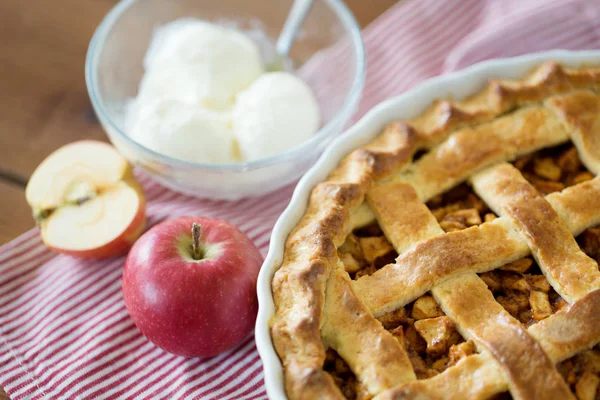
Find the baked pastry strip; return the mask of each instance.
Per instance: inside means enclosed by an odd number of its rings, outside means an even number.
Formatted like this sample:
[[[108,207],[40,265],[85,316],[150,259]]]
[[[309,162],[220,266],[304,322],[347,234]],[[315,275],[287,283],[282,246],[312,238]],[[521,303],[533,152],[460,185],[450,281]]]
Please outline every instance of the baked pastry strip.
[[[401,384],[396,388],[383,392],[372,400],[412,400],[416,399],[423,400],[469,400],[486,399],[494,395],[508,390],[508,385],[499,365],[488,352],[469,356],[462,359],[455,365],[435,377]]]
[[[495,269],[505,264],[527,256],[531,253],[527,243],[518,232],[515,224],[508,217],[500,217],[491,222],[485,223],[462,230],[439,235],[418,243],[400,255],[394,264],[387,265],[369,276],[364,276],[353,282],[355,290],[376,317],[405,305],[430,290],[434,286],[455,275],[469,271],[479,273]],[[589,227],[600,224],[600,176],[591,180],[575,185],[560,192],[547,195],[548,200],[572,234],[576,235]],[[570,217],[579,214],[577,218]]]
[[[536,68],[526,79],[514,80],[506,80],[494,79],[490,80],[486,87],[478,93],[461,101],[439,100],[409,123],[419,132],[419,141],[429,148],[445,140],[452,131],[467,126],[473,126],[480,123],[487,122],[501,115],[524,105],[539,103],[551,96],[581,88],[589,88],[597,90],[600,88],[600,68],[582,69],[565,68],[554,62],[547,62]]]
[[[485,351],[480,354],[468,356],[441,374],[429,379],[410,382],[402,384],[375,397],[376,400],[427,399],[438,400],[465,399],[463,400],[484,399],[509,389],[497,361]],[[600,291],[595,291],[586,296],[548,318],[537,323],[528,328],[529,335],[537,341],[549,358],[555,364],[597,344],[600,338]]]
[[[548,318],[533,325],[528,328],[530,335],[537,340],[553,362],[557,363],[569,358],[583,350],[593,347],[600,341],[600,290],[596,290]]]
[[[529,335],[525,327],[513,317],[497,302],[485,283],[472,271],[449,279],[433,287],[431,291],[443,310],[454,322],[459,332],[467,339],[473,340],[477,347],[489,351],[496,361],[500,363],[512,395],[516,399],[574,399],[573,395],[552,362],[535,339]]]
[[[600,207],[600,199],[599,195],[600,185],[600,177],[595,178],[567,188],[560,192],[554,192],[544,197],[559,216],[569,231],[576,237],[589,227],[600,225],[600,216],[597,209]]]
[[[579,156],[584,165],[592,172],[598,176],[600,173],[600,160],[598,156],[600,152],[600,96],[588,91],[581,90],[567,95],[553,97],[546,102],[546,106],[555,111],[567,129],[572,140],[578,150]]]
[[[474,190],[496,215],[509,217],[514,223],[546,278],[559,295],[570,303],[595,290],[600,289],[600,273],[597,263],[583,252],[557,213],[538,191],[523,177],[518,169],[509,164],[500,164],[475,175],[470,179]]]
[[[554,113],[542,106],[530,106],[516,111],[511,114],[473,128],[464,128],[454,133],[444,142],[398,173],[393,179],[411,184],[424,202],[466,180],[470,175],[497,162],[513,160],[520,155],[566,142],[569,138],[568,132]]]
[[[286,372],[286,391],[290,397],[301,399],[319,398],[328,399],[344,399],[343,395],[333,381],[332,377],[323,370],[326,349],[321,340],[320,328],[322,321],[322,310],[325,299],[325,288],[328,276],[326,263],[317,260],[287,264],[278,278],[273,281],[275,299],[279,302],[280,318],[270,321],[273,334],[273,341],[278,353],[287,352],[286,356],[281,356]]]
[[[374,183],[367,193],[366,200],[377,219],[380,221],[380,225],[386,237],[394,247],[397,253],[401,254],[416,243],[436,235],[444,233],[434,217],[425,204],[420,201],[416,192],[410,184],[399,182],[390,182],[386,183]]]
[[[348,364],[351,369],[370,394],[376,394],[406,381],[415,380],[416,377],[406,351],[399,341],[374,318],[369,310],[354,294],[349,277],[342,265],[338,265],[328,280],[324,313],[324,322],[321,332],[324,343],[334,349]]]
[[[356,291],[376,317],[392,311],[409,303],[429,291],[432,287],[457,274],[468,272],[484,272],[495,269],[507,263],[515,261],[528,255],[528,247],[512,230],[506,220],[499,218],[494,221],[462,230],[439,235],[418,243],[399,256],[394,264],[386,265],[369,276],[364,276],[353,282]]]

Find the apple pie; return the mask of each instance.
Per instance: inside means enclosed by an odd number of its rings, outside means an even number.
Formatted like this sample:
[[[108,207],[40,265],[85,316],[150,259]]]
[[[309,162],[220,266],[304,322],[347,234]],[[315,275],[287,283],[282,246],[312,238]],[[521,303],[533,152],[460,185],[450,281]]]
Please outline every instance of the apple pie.
[[[416,119],[391,123],[371,143],[348,154],[326,180],[313,188],[306,212],[287,239],[283,261],[271,280],[276,310],[270,324],[272,339],[283,366],[286,395],[291,399],[600,399],[600,178],[595,176],[600,172],[600,67],[567,68],[551,61],[540,66],[523,80],[491,80],[481,92],[462,101],[438,100]]]

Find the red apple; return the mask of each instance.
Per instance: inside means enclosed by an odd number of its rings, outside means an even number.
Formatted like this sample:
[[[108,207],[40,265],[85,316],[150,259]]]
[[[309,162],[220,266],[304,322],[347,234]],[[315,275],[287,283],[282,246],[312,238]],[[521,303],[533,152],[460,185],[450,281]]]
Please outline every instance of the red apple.
[[[125,253],[142,232],[145,225],[145,198],[141,187],[134,177],[130,166],[126,159],[108,144],[99,141],[83,140],[63,146],[51,154],[40,164],[31,177],[26,188],[26,198],[33,211],[34,217],[39,225],[44,243],[50,248],[56,251],[86,258],[102,258]]]
[[[220,220],[198,217],[184,217],[158,224],[144,234],[130,250],[123,273],[123,293],[126,306],[137,327],[152,342],[168,352],[187,357],[204,357],[213,356],[233,347],[245,338],[253,329],[257,311],[256,282],[263,258],[253,243],[233,225]]]

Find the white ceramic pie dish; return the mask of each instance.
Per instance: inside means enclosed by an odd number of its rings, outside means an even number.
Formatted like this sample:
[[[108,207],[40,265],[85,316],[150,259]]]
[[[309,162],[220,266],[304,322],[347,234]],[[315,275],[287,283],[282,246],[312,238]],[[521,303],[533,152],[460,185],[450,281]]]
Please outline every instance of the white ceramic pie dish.
[[[295,189],[291,201],[276,223],[272,233],[269,251],[258,278],[258,290],[259,309],[255,331],[257,348],[264,365],[264,376],[267,393],[270,399],[285,399],[282,366],[273,346],[268,325],[269,320],[274,313],[274,305],[271,287],[271,282],[275,269],[283,259],[285,240],[305,212],[310,192],[315,185],[323,181],[345,155],[357,148],[366,144],[377,135],[386,124],[395,120],[405,120],[413,118],[418,115],[436,99],[451,97],[458,100],[475,93],[483,88],[489,78],[515,79],[524,77],[535,67],[545,61],[553,60],[574,67],[584,64],[600,63],[600,50],[586,51],[572,51],[556,50],[511,58],[490,60],[473,65],[463,70],[430,79],[403,94],[380,103],[370,111],[357,123],[330,145],[317,162],[302,178]]]

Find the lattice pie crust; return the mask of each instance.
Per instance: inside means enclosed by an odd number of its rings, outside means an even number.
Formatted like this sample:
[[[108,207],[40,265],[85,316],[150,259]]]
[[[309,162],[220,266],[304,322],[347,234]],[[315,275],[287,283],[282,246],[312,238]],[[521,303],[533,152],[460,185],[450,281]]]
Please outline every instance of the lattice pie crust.
[[[277,311],[271,321],[272,340],[284,366],[286,392],[290,399],[344,399],[332,376],[324,370],[327,349],[332,349],[345,361],[363,389],[362,398],[389,399],[485,399],[508,390],[515,399],[570,399],[576,397],[556,368],[556,364],[600,343],[600,274],[597,263],[582,251],[573,237],[600,223],[600,177],[593,178],[544,196],[509,162],[522,155],[572,141],[585,167],[596,176],[600,171],[600,68],[567,69],[552,61],[537,68],[528,78],[518,81],[492,80],[483,91],[463,101],[438,100],[417,119],[392,123],[371,143],[348,154],[328,178],[313,189],[306,212],[287,240],[283,262],[271,281]],[[466,342],[473,343],[476,350],[435,376],[417,380],[404,344],[381,324],[381,317],[410,303],[429,292]],[[480,275],[531,255],[555,292],[568,304],[555,313],[527,326],[510,314],[496,299]],[[338,252],[352,230],[376,220],[399,257],[372,273],[352,280]],[[425,203],[466,181],[498,218],[460,230],[445,232]]]

